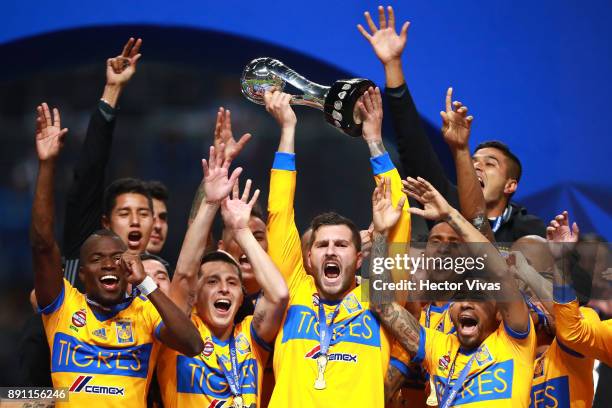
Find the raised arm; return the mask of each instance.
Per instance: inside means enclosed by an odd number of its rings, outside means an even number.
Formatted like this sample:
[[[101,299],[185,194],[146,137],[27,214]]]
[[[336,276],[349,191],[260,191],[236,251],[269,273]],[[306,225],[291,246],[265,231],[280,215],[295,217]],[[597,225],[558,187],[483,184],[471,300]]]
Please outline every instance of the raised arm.
[[[548,241],[557,263],[554,272],[554,303],[553,310],[556,321],[556,335],[563,344],[584,355],[604,361],[608,365],[612,365],[612,320],[600,321],[594,312],[587,316],[581,311],[571,279],[570,268],[564,261],[574,247],[579,238],[579,228],[575,222],[570,229],[569,212],[565,211],[561,214],[556,216],[549,224],[546,231]],[[583,312],[589,309],[584,307]]]
[[[198,331],[191,321],[190,316],[181,311],[173,301],[168,298],[153,282],[151,278],[148,278],[148,283],[153,285],[144,291],[141,285],[147,276],[139,256],[127,252],[122,255],[121,262],[122,269],[125,271],[127,281],[135,287],[138,287],[142,293],[146,295],[160,315],[163,323],[159,331],[159,338],[165,345],[186,355],[190,356],[194,356],[198,354],[202,351],[204,344]]]
[[[305,275],[302,257],[300,236],[295,223],[294,201],[296,184],[295,149],[295,129],[297,122],[296,116],[289,104],[290,95],[275,91],[264,95],[266,109],[277,122],[281,130],[279,145],[274,161],[271,172],[268,202],[268,253],[275,264],[279,269],[291,292],[292,284],[298,281],[298,277]]]
[[[408,203],[401,191],[402,189],[402,181],[399,173],[392,162],[383,142],[382,133],[382,124],[383,114],[382,99],[379,88],[369,88],[360,99],[358,106],[363,123],[363,139],[367,144],[370,151],[370,158],[376,182],[379,183],[385,178],[389,178],[389,189],[391,196],[391,202],[394,207],[401,201],[403,204],[399,220],[389,231],[389,242],[400,243],[406,244],[405,248],[400,248],[397,245],[392,247],[392,251],[401,252],[407,249],[407,243],[410,241],[410,214],[408,211]]]
[[[420,176],[428,179],[443,195],[454,206],[458,206],[457,192],[455,187],[447,177],[438,157],[432,146],[405,81],[402,66],[402,54],[407,42],[407,33],[410,23],[404,22],[399,35],[396,30],[394,10],[391,6],[387,7],[388,19],[386,18],[384,7],[378,6],[379,28],[374,22],[368,12],[364,13],[369,30],[358,24],[358,29],[371,45],[376,55],[384,67],[386,79],[386,88],[385,93],[393,127],[396,135],[397,148],[402,166],[405,174],[414,177]]]
[[[214,219],[222,200],[227,197],[241,172],[242,168],[236,168],[228,178],[231,160],[226,159],[211,145],[209,156],[209,161],[202,160],[204,176],[201,186],[206,199],[201,201],[197,212],[186,233],[172,281],[170,291],[170,297],[178,307],[189,315],[196,298],[198,283],[198,273],[201,260],[205,250],[207,241]],[[225,145],[220,144],[221,151]]]
[[[35,134],[37,155],[39,162],[39,169],[36,184],[32,209],[32,223],[30,229],[30,240],[33,260],[35,293],[39,308],[43,309],[54,301],[61,292],[63,288],[61,258],[59,248],[54,236],[54,180],[56,161],[63,144],[68,129],[62,129],[59,109],[53,109],[53,119],[48,104],[44,103],[37,108],[36,130]]]
[[[468,247],[474,256],[481,256],[486,258],[486,275],[500,284],[498,305],[502,314],[503,319],[506,326],[518,333],[525,333],[529,328],[529,315],[527,306],[522,297],[514,278],[513,274],[509,272],[506,262],[492,243],[483,235],[455,209],[451,207],[438,191],[428,182],[421,178],[416,180],[409,177],[404,185],[406,193],[421,203],[425,207],[422,209],[411,207],[410,211],[414,214],[422,216],[429,220],[444,220],[455,230]]]
[[[252,136],[250,133],[244,133],[237,142],[233,136],[231,121],[231,110],[220,107],[217,114],[214,132],[214,146],[217,153],[225,160],[233,161],[240,153]],[[193,200],[188,222],[190,225],[199,210],[201,204],[205,197],[204,185],[202,181],[198,188]]]
[[[459,207],[463,216],[468,220],[491,242],[495,242],[495,238],[486,215],[486,204],[479,179],[474,168],[469,148],[469,139],[473,117],[467,114],[468,108],[458,101],[452,102],[452,88],[448,88],[445,101],[446,110],[440,112],[443,121],[442,132],[444,139],[449,147],[455,162],[457,177],[457,189],[459,197]]]
[[[64,256],[68,259],[77,259],[79,255],[79,249],[86,238],[94,231],[100,227],[102,212],[102,201],[105,185],[105,171],[109,160],[115,123],[117,102],[123,90],[136,71],[137,62],[141,56],[139,52],[143,40],[130,38],[119,55],[106,61],[106,83],[99,103],[92,115],[74,173],[74,178],[67,195],[63,243]]]
[[[255,277],[262,289],[262,295],[258,300],[255,307],[253,318],[253,328],[260,339],[269,344],[273,342],[279,329],[289,298],[288,288],[281,274],[270,257],[264,250],[256,239],[248,226],[251,211],[259,195],[259,190],[255,191],[251,199],[249,200],[251,180],[247,180],[243,194],[240,198],[237,184],[230,199],[224,200],[222,204],[222,217],[227,228],[231,229],[236,240],[253,266]]]

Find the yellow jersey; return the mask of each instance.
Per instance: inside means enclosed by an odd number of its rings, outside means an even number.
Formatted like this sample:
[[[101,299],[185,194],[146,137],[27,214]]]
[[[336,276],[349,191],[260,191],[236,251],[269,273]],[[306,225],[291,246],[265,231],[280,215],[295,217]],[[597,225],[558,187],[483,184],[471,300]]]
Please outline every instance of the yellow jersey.
[[[531,392],[530,408],[543,408],[547,407],[568,408],[576,408],[591,407],[594,395],[593,374],[594,359],[586,357],[574,351],[555,339],[544,353],[535,360],[534,367],[534,374]]]
[[[601,361],[612,367],[612,320],[601,321],[595,312],[589,308],[580,308],[573,288],[566,286],[555,286],[553,292],[554,297],[553,312],[555,317],[556,331],[557,338],[570,348],[584,355]],[[584,311],[590,311],[594,313],[588,312],[589,319]]]
[[[412,362],[422,362],[423,366],[433,377],[439,402],[448,382],[448,377],[454,362],[455,368],[450,382],[452,386],[475,352],[474,358],[463,386],[460,389],[452,405],[472,408],[489,407],[493,404],[496,408],[507,407],[527,407],[529,403],[530,388],[533,375],[533,362],[536,344],[536,335],[530,318],[528,331],[524,333],[516,333],[502,322],[497,330],[488,336],[477,350],[461,351],[459,341],[456,334],[448,334],[421,326],[418,350]]]
[[[123,303],[116,305],[109,313],[101,313],[90,308],[84,295],[70,285],[68,281],[64,279],[64,287],[54,302],[40,310],[51,354],[51,374],[54,387],[67,387],[69,391],[69,402],[57,402],[56,407],[94,407],[98,406],[113,407],[146,407],[146,399],[147,391],[159,348],[155,339],[161,327],[161,317],[151,302],[144,297],[129,298]]]
[[[390,346],[389,338],[374,315],[369,309],[369,304],[362,294],[362,287],[358,286],[338,302],[322,302],[327,317],[338,308],[337,316],[331,324],[332,336],[328,355],[329,359],[325,373],[326,389],[316,391],[314,384],[317,374],[317,358],[320,354],[319,326],[318,321],[319,299],[314,279],[306,273],[302,261],[300,236],[295,225],[293,203],[296,183],[295,156],[287,153],[277,153],[271,174],[268,224],[269,254],[285,278],[290,292],[289,305],[275,343],[273,363],[276,382],[269,407],[336,407],[340,406],[361,407],[382,407],[384,403],[384,379],[389,362]],[[387,155],[376,163],[372,160],[377,177],[392,177],[392,200],[396,204],[401,194],[399,175]],[[389,234],[399,242],[408,242],[410,214],[405,210],[395,228]]]
[[[219,365],[219,361],[223,363],[227,370],[231,370],[229,347],[229,340],[221,341],[214,336],[196,313],[192,313],[192,321],[200,333],[205,344],[203,351],[198,356],[189,357],[162,345],[158,359],[157,375],[164,404],[166,408],[183,407],[230,407],[233,401],[233,397],[223,370]],[[258,407],[264,369],[268,358],[271,347],[258,337],[252,326],[252,316],[248,316],[234,327],[234,334],[238,366],[244,407]]]
[[[420,364],[413,363],[408,353],[399,343],[395,343],[392,350],[391,364],[403,374],[405,381],[400,390],[398,391],[401,395],[395,397],[391,403],[386,406],[390,408],[410,407],[414,408],[425,407],[429,389],[426,383],[430,380],[427,372],[423,370]],[[443,306],[438,306],[433,303],[428,304],[422,309],[419,320],[421,325],[445,333],[455,333],[455,328],[450,318],[449,310],[450,302],[446,302]]]

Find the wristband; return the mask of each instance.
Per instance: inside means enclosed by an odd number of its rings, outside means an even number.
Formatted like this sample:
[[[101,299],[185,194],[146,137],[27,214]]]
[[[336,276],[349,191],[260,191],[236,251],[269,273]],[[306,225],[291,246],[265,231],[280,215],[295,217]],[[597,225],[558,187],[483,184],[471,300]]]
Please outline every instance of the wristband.
[[[137,285],[137,289],[139,290],[142,295],[147,296],[158,288],[157,284],[154,281],[150,276],[147,276],[141,283]]]

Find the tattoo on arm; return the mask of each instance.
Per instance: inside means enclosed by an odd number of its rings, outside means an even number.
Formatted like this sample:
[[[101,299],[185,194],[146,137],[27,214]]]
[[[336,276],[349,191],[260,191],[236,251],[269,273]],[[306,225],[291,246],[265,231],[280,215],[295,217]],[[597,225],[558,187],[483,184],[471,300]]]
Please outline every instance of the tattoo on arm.
[[[419,323],[414,316],[403,307],[394,301],[394,296],[392,292],[388,291],[376,291],[371,285],[370,290],[370,307],[380,320],[383,325],[400,343],[409,353],[414,354],[418,351],[420,327]],[[383,235],[375,234],[372,250],[372,259],[386,256],[387,252],[386,237]],[[385,268],[382,274],[378,275],[377,279],[388,284],[391,280],[391,272]],[[371,262],[369,275],[372,279],[373,275],[372,269],[374,262]]]
[[[266,311],[264,310],[256,310],[253,316],[253,320],[252,321],[255,329],[259,328],[266,318]]]
[[[202,181],[199,186],[194,197],[190,211],[189,218],[189,223],[191,223],[195,218],[199,209],[201,204],[205,197],[204,182]]]
[[[399,391],[401,385],[404,381],[403,375],[397,368],[392,365],[389,365],[384,383],[385,405],[389,404],[394,395]]]
[[[371,157],[376,157],[382,155],[387,152],[386,151],[386,150],[382,141],[383,140],[378,140],[376,141],[372,141],[368,142],[368,149],[369,147]]]

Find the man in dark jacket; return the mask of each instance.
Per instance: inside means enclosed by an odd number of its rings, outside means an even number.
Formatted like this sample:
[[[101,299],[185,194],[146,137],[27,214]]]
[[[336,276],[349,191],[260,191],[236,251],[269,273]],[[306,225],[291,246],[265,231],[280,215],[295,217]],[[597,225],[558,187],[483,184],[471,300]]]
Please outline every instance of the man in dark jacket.
[[[425,178],[448,200],[451,205],[459,207],[457,187],[450,181],[445,172],[424,128],[405,81],[402,68],[401,55],[406,44],[409,22],[404,23],[399,34],[396,32],[394,10],[388,6],[389,17],[387,21],[383,7],[379,7],[379,28],[375,25],[368,12],[365,17],[370,31],[359,25],[359,30],[372,46],[377,56],[384,66],[386,79],[386,98],[397,140],[397,147],[402,167],[406,176]],[[510,243],[525,235],[538,235],[544,237],[545,225],[538,217],[528,214],[525,208],[509,201],[516,190],[521,176],[521,163],[505,144],[497,141],[481,143],[474,151],[473,162],[486,202],[486,217],[489,221],[497,242]],[[475,226],[484,221],[484,217],[471,219]]]

